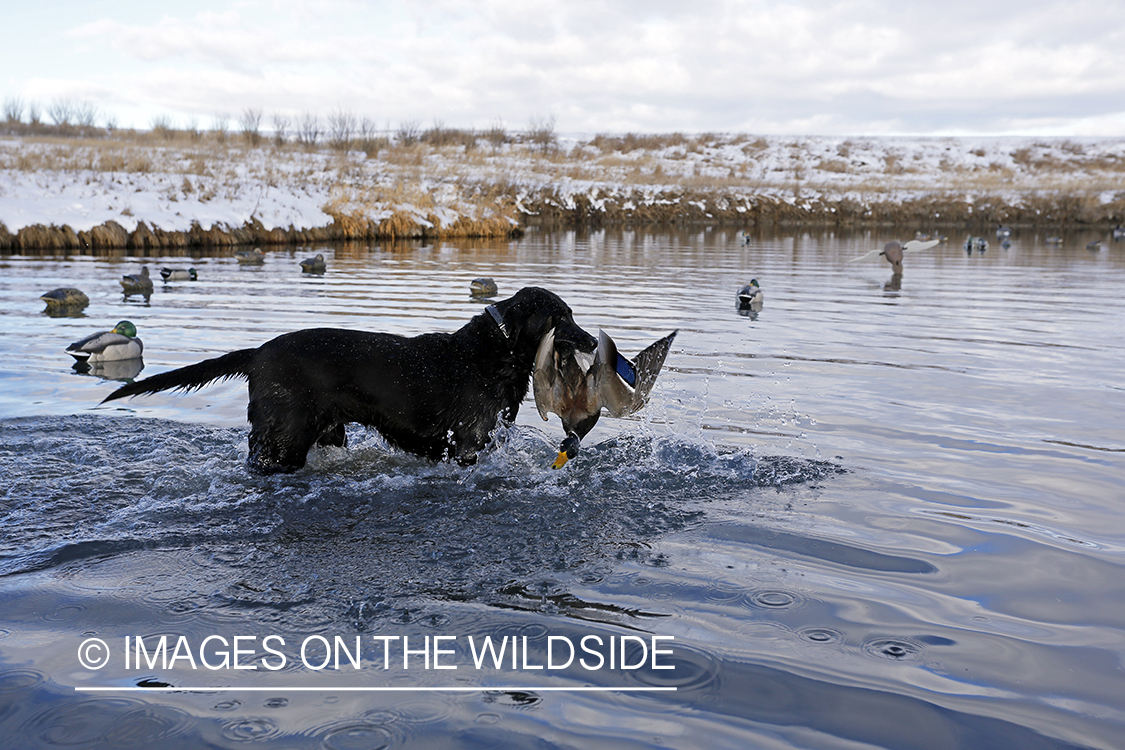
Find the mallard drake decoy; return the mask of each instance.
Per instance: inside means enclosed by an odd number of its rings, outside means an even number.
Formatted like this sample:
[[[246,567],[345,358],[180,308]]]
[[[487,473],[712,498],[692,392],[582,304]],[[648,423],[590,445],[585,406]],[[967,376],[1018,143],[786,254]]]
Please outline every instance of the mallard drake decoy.
[[[997,239],[1002,240],[1009,238],[1012,234],[1012,230],[1008,227],[999,224],[996,230],[996,235]]]
[[[89,304],[89,299],[87,295],[77,288],[59,288],[50,291],[40,296],[41,300],[45,301],[49,310],[56,309],[81,309]]]
[[[1095,251],[1100,250],[1101,246],[1101,240],[1094,240],[1087,243],[1085,248],[1088,250]]]
[[[624,417],[637,411],[645,404],[677,332],[671,333],[640,352],[632,362],[620,355],[614,342],[604,331],[600,331],[597,346],[592,354],[571,346],[558,346],[553,328],[541,339],[537,352],[533,380],[533,389],[538,413],[546,421],[551,412],[560,415],[566,435],[552,468],[558,469],[577,454],[581,439],[595,426],[603,406],[613,417]]]
[[[481,277],[473,280],[470,284],[470,292],[473,297],[493,297],[497,295],[498,289],[496,282],[491,277]]]
[[[299,264],[303,273],[324,273],[326,270],[326,263],[323,254],[317,254],[316,256],[302,260]]]
[[[79,362],[84,362],[89,364],[138,358],[142,356],[143,344],[140,339],[136,338],[137,332],[134,324],[126,319],[118,323],[112,331],[95,333],[71,344],[66,350]]]
[[[184,269],[162,268],[160,272],[162,278],[164,282],[175,281],[197,281],[197,273],[194,268]]]
[[[264,263],[264,254],[260,248],[255,248],[252,250],[239,250],[233,253],[238,263],[244,265],[255,265]]]
[[[1063,238],[1056,236],[1050,236],[1045,239],[1046,244],[1051,245],[1059,245],[1063,244]]]
[[[147,297],[152,295],[154,289],[147,265],[142,265],[140,274],[130,274],[124,275],[119,281],[126,296],[137,294]]]
[[[744,230],[739,232],[739,237],[743,245],[748,245],[752,244],[752,240],[751,235],[746,231]]]
[[[764,301],[764,293],[761,288],[757,279],[752,279],[748,285],[742,287],[736,294],[736,305],[738,310],[760,310]]]

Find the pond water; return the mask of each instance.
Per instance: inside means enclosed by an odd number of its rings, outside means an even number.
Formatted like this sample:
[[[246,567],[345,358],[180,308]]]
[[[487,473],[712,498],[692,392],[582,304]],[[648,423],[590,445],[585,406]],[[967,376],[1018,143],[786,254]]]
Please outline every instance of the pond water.
[[[0,735],[10,747],[639,748],[1117,748],[1125,746],[1125,392],[1125,244],[1086,250],[1091,234],[1048,245],[1044,234],[1017,230],[1010,248],[966,254],[962,237],[908,257],[900,280],[881,259],[848,262],[893,238],[892,233],[776,233],[744,242],[733,229],[686,232],[533,232],[518,241],[350,246],[270,251],[261,267],[239,267],[229,251],[186,257],[24,255],[0,257],[0,529]],[[227,381],[186,396],[170,393],[98,405],[117,383],[73,370],[64,347],[88,333],[131,319],[145,345],[144,376],[265,341],[282,332],[321,325],[412,334],[457,328],[483,308],[468,290],[474,276],[495,277],[502,297],[531,284],[562,295],[587,331],[607,330],[627,355],[679,329],[648,408],[629,419],[602,418],[577,458],[558,472],[549,469],[562,426],[540,421],[529,394],[516,423],[475,468],[437,465],[392,450],[374,433],[350,427],[348,449],[317,448],[301,473],[267,478],[246,473],[245,384]],[[196,267],[200,279],[158,286],[150,300],[123,299],[117,278],[149,266]],[[48,317],[37,295],[59,286],[80,286],[92,300],[79,317]],[[734,294],[755,277],[766,295],[757,314],[738,314]],[[327,257],[325,275],[302,275],[297,262],[318,251]]]

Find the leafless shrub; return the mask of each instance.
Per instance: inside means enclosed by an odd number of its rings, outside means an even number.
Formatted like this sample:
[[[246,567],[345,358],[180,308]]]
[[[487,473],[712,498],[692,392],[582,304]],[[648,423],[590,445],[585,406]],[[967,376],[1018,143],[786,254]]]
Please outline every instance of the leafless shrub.
[[[274,113],[271,117],[271,122],[275,145],[281,148],[285,143],[290,125],[290,121],[289,117],[281,113]]]
[[[396,140],[399,145],[404,146],[408,146],[413,145],[419,142],[421,134],[420,126],[417,120],[409,120],[401,122],[396,133]]]
[[[4,100],[3,111],[5,119],[8,123],[17,123],[22,121],[25,106],[23,100],[18,97],[10,97]]]
[[[27,106],[28,118],[28,123],[34,126],[39,125],[41,121],[41,112],[39,104],[34,101],[30,101]]]
[[[369,158],[373,158],[377,156],[379,151],[386,148],[390,145],[390,139],[384,135],[379,135],[373,120],[367,117],[363,117],[359,122],[358,129],[358,140],[357,147],[365,153]]]
[[[307,148],[314,148],[317,144],[321,135],[321,128],[318,116],[314,113],[310,112],[306,112],[298,119],[296,136],[298,143]]]
[[[494,150],[499,150],[503,145],[512,142],[502,121],[499,120],[484,132],[484,137],[491,145]]]
[[[435,121],[434,125],[419,136],[420,140],[425,143],[436,148],[455,146],[463,146],[467,150],[471,150],[476,144],[476,135],[474,131],[446,127],[442,121]]]
[[[75,105],[74,114],[76,124],[84,128],[94,128],[99,117],[99,110],[92,102],[80,102]]]
[[[552,150],[557,144],[557,137],[555,133],[555,119],[553,115],[542,117],[532,117],[529,122],[527,137],[530,142],[544,152]]]
[[[329,114],[327,123],[328,145],[334,150],[345,152],[350,149],[354,133],[356,129],[356,118],[354,114],[341,109]]]
[[[603,152],[615,152],[627,153],[637,150],[657,151],[687,144],[689,140],[683,133],[661,134],[645,134],[628,133],[621,135],[597,134],[590,143]]]
[[[249,146],[254,147],[260,146],[261,138],[260,128],[262,116],[262,108],[246,107],[242,112],[239,118],[239,126],[243,137]]]
[[[202,133],[199,127],[199,122],[198,117],[193,115],[189,119],[186,128],[186,132],[191,140],[195,142],[199,141],[202,136]]]
[[[151,123],[151,128],[153,135],[170,141],[174,136],[174,128],[170,117],[165,114],[158,114],[153,117]]]
[[[225,113],[220,113],[214,116],[212,124],[212,130],[217,140],[221,143],[225,143],[229,131],[230,123],[229,114]]]

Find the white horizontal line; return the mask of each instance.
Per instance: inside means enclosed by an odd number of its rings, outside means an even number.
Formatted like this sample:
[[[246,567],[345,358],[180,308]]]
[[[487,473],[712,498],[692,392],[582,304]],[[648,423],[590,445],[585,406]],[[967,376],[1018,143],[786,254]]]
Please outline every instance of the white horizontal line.
[[[403,687],[375,686],[366,687],[362,686],[300,687],[285,686],[275,687],[253,686],[190,686],[186,687],[166,686],[143,687],[139,686],[75,686],[75,692],[216,692],[239,691],[273,692],[286,691],[321,692],[505,692],[509,691],[530,692],[639,692],[676,691],[678,687],[611,687],[589,686],[565,687],[522,686],[443,687],[437,686]]]

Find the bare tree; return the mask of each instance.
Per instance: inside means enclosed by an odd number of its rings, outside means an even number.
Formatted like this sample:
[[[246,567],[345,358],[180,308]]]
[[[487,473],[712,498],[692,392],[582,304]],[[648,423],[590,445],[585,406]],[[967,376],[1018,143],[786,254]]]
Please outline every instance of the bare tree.
[[[9,123],[16,123],[22,121],[23,114],[25,106],[23,100],[18,97],[10,97],[5,100],[3,110],[5,120]]]
[[[297,127],[297,139],[299,143],[308,148],[316,147],[321,134],[319,119],[315,113],[307,112],[300,117]]]
[[[221,113],[214,116],[212,125],[212,129],[220,143],[225,142],[229,129],[229,115],[226,113]]]
[[[41,121],[41,112],[39,104],[34,101],[29,101],[27,108],[29,125],[39,125]]]
[[[89,102],[80,102],[75,107],[75,120],[78,125],[88,128],[92,128],[95,126],[100,114],[98,108],[93,104]]]
[[[274,144],[279,147],[285,144],[287,136],[287,132],[290,126],[290,121],[289,117],[281,113],[274,113],[271,117],[271,121],[274,137]]]
[[[546,153],[554,148],[557,142],[557,138],[555,132],[555,117],[552,115],[540,118],[534,116],[529,120],[528,133],[528,138],[531,143],[539,147],[540,150]]]
[[[174,133],[174,128],[170,116],[163,114],[154,115],[151,121],[151,130],[153,134],[166,140],[172,140]]]
[[[247,143],[252,147],[256,147],[260,144],[261,140],[260,126],[263,112],[261,108],[247,107],[243,111],[239,118],[239,125],[243,136]]]
[[[346,152],[350,148],[353,135],[356,129],[356,119],[353,113],[337,110],[329,115],[327,127],[330,147],[336,150]]]
[[[73,101],[66,99],[56,99],[49,104],[47,110],[47,114],[55,125],[65,128],[71,125],[75,118],[76,109]]]

